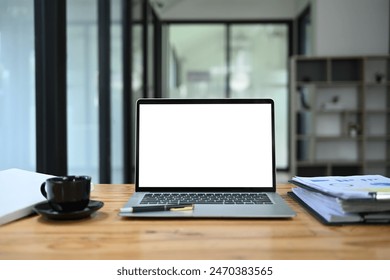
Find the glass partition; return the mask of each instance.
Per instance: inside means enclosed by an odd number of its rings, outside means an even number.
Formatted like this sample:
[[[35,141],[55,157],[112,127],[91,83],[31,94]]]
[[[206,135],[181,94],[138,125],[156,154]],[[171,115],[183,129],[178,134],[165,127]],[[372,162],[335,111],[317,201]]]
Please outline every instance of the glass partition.
[[[271,98],[275,101],[276,139],[276,163],[278,169],[288,169],[288,83],[289,29],[288,24],[284,23],[267,24],[263,23],[239,23],[189,24],[171,23],[167,31],[168,45],[166,55],[168,59],[168,64],[165,70],[168,74],[167,82],[168,97],[181,98]],[[229,78],[226,70],[229,63]]]
[[[230,79],[229,84],[232,98],[272,98],[275,102],[276,163],[278,168],[283,169],[288,167],[288,44],[288,27],[284,24],[236,24],[231,26],[230,43]]]
[[[226,59],[225,26],[222,24],[183,24],[185,25],[176,24],[170,26],[169,31],[169,71],[169,97],[180,98],[220,98],[225,96],[226,68]]]

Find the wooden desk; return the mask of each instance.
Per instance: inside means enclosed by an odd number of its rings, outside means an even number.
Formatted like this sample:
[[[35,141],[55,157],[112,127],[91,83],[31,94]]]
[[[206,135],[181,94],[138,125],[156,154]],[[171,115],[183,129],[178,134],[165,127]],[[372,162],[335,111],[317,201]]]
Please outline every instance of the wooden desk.
[[[50,221],[38,216],[32,216],[0,227],[0,259],[200,259],[341,259],[390,259],[390,226],[382,225],[338,226],[324,226],[310,215],[285,193],[292,188],[288,184],[278,186],[278,191],[291,207],[298,213],[294,219],[253,220],[215,219],[161,220],[125,219],[118,216],[118,209],[123,206],[134,189],[132,185],[97,185],[92,195],[92,199],[104,201],[105,206],[90,218],[74,221]]]

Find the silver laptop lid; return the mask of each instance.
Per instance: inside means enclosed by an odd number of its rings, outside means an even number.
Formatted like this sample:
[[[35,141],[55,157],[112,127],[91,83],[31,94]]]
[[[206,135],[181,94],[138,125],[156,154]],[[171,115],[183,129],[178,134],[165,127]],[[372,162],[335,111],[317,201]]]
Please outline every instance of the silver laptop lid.
[[[137,103],[136,172],[136,191],[153,191],[157,192],[188,191],[219,192],[234,191],[275,191],[274,104],[271,99],[139,99]]]

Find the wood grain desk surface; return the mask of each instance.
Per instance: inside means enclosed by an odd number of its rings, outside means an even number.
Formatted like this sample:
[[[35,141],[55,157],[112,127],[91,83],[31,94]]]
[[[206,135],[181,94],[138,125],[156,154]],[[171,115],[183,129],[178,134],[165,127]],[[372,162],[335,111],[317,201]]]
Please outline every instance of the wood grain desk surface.
[[[161,259],[195,259],[202,260],[223,259],[283,259],[390,259],[390,226],[382,225],[324,226],[286,195],[292,186],[287,184],[277,186],[278,191],[291,207],[298,213],[293,219],[177,219],[126,219],[118,216],[118,211],[124,204],[134,190],[134,185],[96,185],[91,198],[105,202],[105,206],[89,218],[73,221],[50,221],[36,215],[25,218],[0,227],[0,259],[140,259],[156,260]]]

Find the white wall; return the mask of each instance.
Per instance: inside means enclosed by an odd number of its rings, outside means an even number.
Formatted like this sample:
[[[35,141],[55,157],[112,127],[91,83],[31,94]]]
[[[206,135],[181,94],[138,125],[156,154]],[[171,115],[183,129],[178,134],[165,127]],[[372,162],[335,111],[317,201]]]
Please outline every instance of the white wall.
[[[295,1],[287,0],[213,0],[158,0],[158,2],[163,4],[163,7],[154,5],[155,9],[163,20],[227,20],[260,19],[265,20],[270,19],[290,19],[295,17],[296,13],[296,5]],[[151,3],[157,2],[152,0]]]
[[[387,54],[389,50],[389,0],[312,0],[313,38],[313,54],[322,56],[345,55],[364,55]]]

